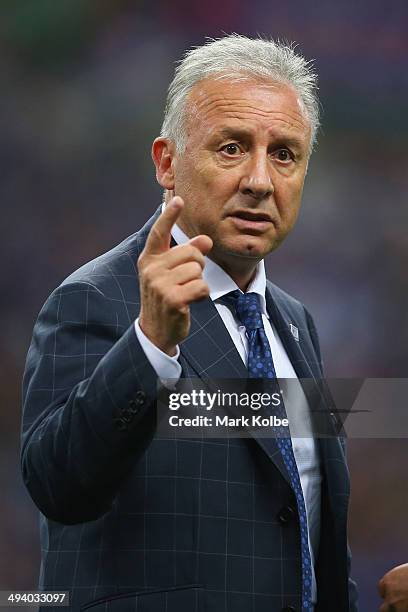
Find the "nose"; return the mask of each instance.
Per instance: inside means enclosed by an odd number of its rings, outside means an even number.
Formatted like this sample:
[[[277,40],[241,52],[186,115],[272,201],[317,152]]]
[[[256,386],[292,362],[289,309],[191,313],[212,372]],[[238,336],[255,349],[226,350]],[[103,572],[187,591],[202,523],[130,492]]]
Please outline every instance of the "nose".
[[[270,163],[267,154],[264,152],[250,158],[245,166],[243,175],[240,182],[239,189],[243,194],[252,196],[253,198],[262,199],[269,197],[274,192],[274,188],[270,171]]]

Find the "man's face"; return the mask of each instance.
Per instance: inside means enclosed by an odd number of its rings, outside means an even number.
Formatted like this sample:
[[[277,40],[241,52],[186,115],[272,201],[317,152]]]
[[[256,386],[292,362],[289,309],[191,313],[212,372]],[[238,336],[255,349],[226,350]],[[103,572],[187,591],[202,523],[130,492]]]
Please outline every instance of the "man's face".
[[[311,133],[309,121],[294,89],[286,85],[271,82],[262,83],[251,80],[236,82],[208,79],[197,84],[191,92],[187,104],[187,140],[184,152],[173,157],[174,194],[182,197],[185,205],[177,223],[189,237],[204,233],[212,238],[214,245],[210,257],[220,264],[238,265],[259,260],[279,245],[293,227],[299,211],[308,158]]]

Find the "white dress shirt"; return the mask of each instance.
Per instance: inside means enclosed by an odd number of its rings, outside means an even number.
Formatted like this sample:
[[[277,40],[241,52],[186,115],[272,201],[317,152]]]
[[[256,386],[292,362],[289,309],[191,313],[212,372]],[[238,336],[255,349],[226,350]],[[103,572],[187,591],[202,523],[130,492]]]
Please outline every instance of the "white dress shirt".
[[[310,412],[306,397],[291,363],[280,339],[269,318],[266,308],[265,292],[266,288],[266,277],[263,259],[257,266],[255,276],[246,291],[259,294],[262,311],[262,317],[266,335],[270,345],[277,377],[281,382],[289,424],[296,430],[296,423],[300,423],[299,429],[304,437],[292,439],[292,445],[301,483],[307,514],[309,545],[312,563],[312,600],[315,604],[317,595],[314,565],[319,545],[320,529],[321,475],[319,456],[316,443],[313,437]],[[245,329],[235,317],[229,307],[217,301],[224,295],[239,288],[229,275],[219,266],[206,256],[203,277],[210,289],[210,297],[222,319],[244,363],[247,364],[248,344]],[[178,346],[176,355],[171,357],[156,347],[143,333],[136,318],[135,328],[138,339],[149,361],[160,379],[179,379],[182,371],[178,359],[180,352]],[[186,243],[189,239],[178,226],[174,225],[171,233],[177,244]],[[292,379],[286,385],[284,379]]]

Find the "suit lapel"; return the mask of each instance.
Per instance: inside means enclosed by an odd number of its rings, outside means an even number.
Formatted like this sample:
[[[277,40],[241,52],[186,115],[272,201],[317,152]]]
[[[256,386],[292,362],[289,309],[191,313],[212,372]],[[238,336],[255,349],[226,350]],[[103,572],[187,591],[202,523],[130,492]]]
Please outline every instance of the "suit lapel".
[[[217,391],[217,379],[239,379],[246,382],[248,375],[247,370],[218,312],[210,298],[199,302],[193,303],[190,308],[191,316],[191,327],[189,336],[182,344],[180,348],[181,354],[197,374],[213,391]],[[274,438],[266,438],[251,431],[252,436],[274,463],[290,485],[290,480],[279,449]]]
[[[306,395],[310,407],[315,428],[315,432],[332,436],[336,434],[333,422],[330,416],[330,411],[333,410],[330,392],[319,368],[317,357],[310,339],[310,335],[300,328],[298,341],[294,337],[290,327],[295,323],[299,325],[298,321],[292,319],[289,313],[280,306],[267,286],[266,295],[266,300],[268,312]]]
[[[229,334],[211,299],[207,299],[202,301],[194,303],[190,306],[191,318],[191,327],[189,336],[181,345],[181,352],[201,378],[247,378],[247,370],[241,359]],[[291,319],[279,308],[267,286],[266,293],[266,299],[267,309],[269,314],[298,377],[303,378],[312,378],[316,381],[318,377],[318,372],[312,364],[316,363],[316,357],[311,355],[309,347],[303,342],[302,335],[298,343],[294,338],[290,330]]]
[[[247,370],[212,300],[208,299],[193,303],[190,307],[191,321],[190,333],[186,340],[181,344],[180,351],[196,372],[198,377],[205,379],[230,378],[247,378]]]
[[[338,500],[340,490],[343,501],[348,499],[349,478],[344,455],[332,415],[335,409],[329,388],[318,366],[316,355],[308,335],[304,335],[300,329],[299,341],[295,340],[290,328],[290,324],[298,323],[291,318],[289,313],[279,306],[282,302],[276,299],[271,290],[267,286],[266,293],[267,310],[304,390],[310,408],[315,429],[318,433],[316,439],[321,457],[331,505],[335,514],[344,514],[347,510],[346,505],[342,507]]]
[[[266,305],[268,313],[285,349],[299,379],[306,378],[311,378],[315,380],[320,376],[315,366],[313,367],[316,362],[316,356],[311,354],[310,348],[306,343],[304,335],[300,329],[299,341],[295,340],[290,326],[298,322],[291,319],[289,314],[278,305],[278,300],[275,299],[268,285],[266,288]]]

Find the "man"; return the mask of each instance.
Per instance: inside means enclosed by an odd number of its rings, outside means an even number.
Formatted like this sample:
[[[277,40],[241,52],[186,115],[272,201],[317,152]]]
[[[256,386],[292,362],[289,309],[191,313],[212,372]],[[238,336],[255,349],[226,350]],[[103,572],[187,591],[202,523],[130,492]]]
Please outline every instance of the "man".
[[[379,582],[379,588],[380,596],[385,600],[380,609],[380,612],[408,612],[408,564],[404,564],[393,568],[385,574]]]
[[[282,440],[271,430],[269,439],[255,435],[236,439],[162,439],[157,436],[155,399],[162,380],[231,378],[264,377],[322,379],[318,340],[313,321],[303,305],[266,280],[263,259],[283,241],[297,219],[307,167],[319,120],[314,76],[305,60],[283,44],[231,35],[190,51],[178,68],[170,88],[161,136],[154,141],[152,151],[158,183],[165,189],[165,201],[143,228],[116,248],[75,272],[51,295],[39,315],[25,370],[22,460],[23,478],[41,514],[42,559],[40,589],[70,589],[73,609],[116,612],[120,610],[155,611],[267,612],[306,610],[341,612],[356,610],[356,586],[350,581],[346,529],[349,485],[343,443],[338,437],[314,440],[309,403],[303,393],[295,414],[288,401],[287,414],[303,421],[306,437]],[[257,325],[252,330],[246,308],[248,299],[256,314]],[[330,406],[324,405],[324,418],[330,423]],[[233,297],[233,307],[224,300]]]

